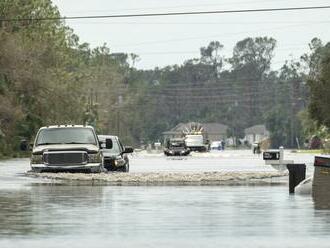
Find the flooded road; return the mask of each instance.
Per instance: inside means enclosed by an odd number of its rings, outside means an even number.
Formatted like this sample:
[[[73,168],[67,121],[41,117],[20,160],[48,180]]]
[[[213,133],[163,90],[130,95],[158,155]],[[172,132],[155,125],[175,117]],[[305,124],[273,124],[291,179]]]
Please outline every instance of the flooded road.
[[[113,247],[213,247],[221,245],[229,247],[328,247],[330,228],[330,210],[315,210],[312,196],[289,195],[287,185],[279,184],[264,186],[102,186],[67,185],[48,179],[28,177],[23,173],[29,168],[27,159],[0,161],[0,247]],[[245,152],[229,152],[221,154],[202,154],[190,157],[185,160],[171,160],[159,155],[137,155],[131,159],[131,173],[149,172],[188,171],[272,171],[273,169],[263,165],[261,158],[252,156]],[[306,163],[312,163],[313,156],[304,155],[298,157]],[[293,158],[298,159],[297,155],[291,154]]]

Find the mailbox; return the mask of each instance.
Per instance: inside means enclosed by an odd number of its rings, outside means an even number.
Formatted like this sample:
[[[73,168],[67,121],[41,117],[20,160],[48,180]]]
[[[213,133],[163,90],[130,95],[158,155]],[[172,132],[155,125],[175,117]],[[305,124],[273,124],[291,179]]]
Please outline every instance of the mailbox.
[[[278,151],[265,151],[267,152],[263,152],[263,160],[280,160],[280,152]]]
[[[284,160],[284,149],[285,148],[281,147],[277,150],[269,150],[264,152],[263,155],[263,160],[265,160],[265,164],[267,165],[271,165],[274,168],[282,171],[287,169],[286,165],[288,164],[292,164],[295,162],[291,160]]]

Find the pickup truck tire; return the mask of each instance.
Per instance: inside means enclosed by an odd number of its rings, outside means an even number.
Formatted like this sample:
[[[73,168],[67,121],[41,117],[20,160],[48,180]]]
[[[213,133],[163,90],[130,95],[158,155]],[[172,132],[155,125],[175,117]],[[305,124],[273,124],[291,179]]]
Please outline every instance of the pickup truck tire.
[[[41,169],[37,169],[33,168],[32,171],[32,172],[37,173],[41,173],[44,171]]]
[[[126,164],[126,165],[120,168],[121,173],[122,172],[127,172],[125,173],[129,172],[129,163]]]
[[[90,170],[91,173],[100,173],[105,172],[105,167],[104,169],[103,165],[102,165],[98,167]]]

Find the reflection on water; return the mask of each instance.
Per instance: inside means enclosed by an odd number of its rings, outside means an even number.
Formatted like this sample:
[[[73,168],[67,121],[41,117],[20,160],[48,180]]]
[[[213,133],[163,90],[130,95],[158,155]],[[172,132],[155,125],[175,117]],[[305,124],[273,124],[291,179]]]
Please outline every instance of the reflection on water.
[[[166,247],[170,242],[172,246],[179,246],[189,243],[196,245],[211,246],[217,242],[223,243],[227,240],[235,240],[229,244],[252,241],[252,243],[244,244],[245,247],[254,247],[256,243],[276,245],[279,239],[295,244],[305,244],[307,238],[312,236],[317,243],[327,239],[330,232],[329,212],[315,210],[312,198],[304,196],[292,195],[287,194],[287,187],[250,187],[244,186],[232,187],[106,187],[43,185],[32,185],[23,190],[11,191],[0,191],[0,247],[17,247],[17,243],[11,241],[24,242],[38,248],[46,238],[48,243],[67,242],[78,246],[97,240],[98,247],[108,247],[109,242],[119,245],[124,241],[126,246],[142,247],[155,241],[158,246]],[[204,244],[206,238],[208,243]]]
[[[102,188],[98,187],[79,187],[55,186],[37,185],[24,190],[10,191],[0,191],[0,235],[19,235],[23,236],[30,235],[46,235],[55,232],[59,234],[65,234],[65,229],[79,227],[84,219],[84,215],[90,215],[91,208],[98,208],[102,201]],[[73,211],[79,209],[79,211]]]
[[[313,197],[314,205],[316,210],[330,210],[330,195],[329,188],[321,187],[314,187],[313,192]]]
[[[315,209],[322,210],[330,210],[330,190],[329,192],[330,186],[330,169],[329,167],[325,167],[315,166],[313,182],[313,197],[315,208]]]

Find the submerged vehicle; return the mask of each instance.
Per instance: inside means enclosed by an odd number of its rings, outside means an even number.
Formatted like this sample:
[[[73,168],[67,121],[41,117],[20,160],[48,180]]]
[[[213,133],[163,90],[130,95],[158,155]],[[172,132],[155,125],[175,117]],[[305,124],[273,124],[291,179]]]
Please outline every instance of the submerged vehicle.
[[[167,156],[185,156],[189,155],[190,151],[190,149],[186,147],[185,140],[183,139],[170,139],[167,143],[164,153]]]
[[[260,154],[261,152],[260,143],[259,142],[255,142],[252,144],[252,148],[253,154]]]
[[[192,151],[205,152],[210,150],[210,146],[207,133],[204,129],[201,123],[193,123],[182,132],[185,136],[185,143],[188,148]]]
[[[132,153],[134,148],[130,147],[124,147],[121,142],[117,136],[105,135],[98,135],[98,138],[101,144],[101,150],[103,157],[103,167],[108,171],[116,171],[129,172],[129,159],[127,155],[128,153]],[[111,144],[106,145],[106,141]]]
[[[201,134],[187,134],[185,138],[185,143],[188,148],[192,151],[194,151],[205,152],[209,150],[209,145],[208,143],[204,141],[204,136]]]
[[[223,150],[222,145],[222,141],[213,141],[210,146],[210,149],[213,150]]]
[[[33,171],[37,172],[52,171],[73,171],[96,172],[103,172],[102,158],[102,154],[100,150],[100,145],[93,127],[89,126],[71,125],[58,125],[56,126],[49,126],[40,128],[37,134],[34,142],[30,164]]]

